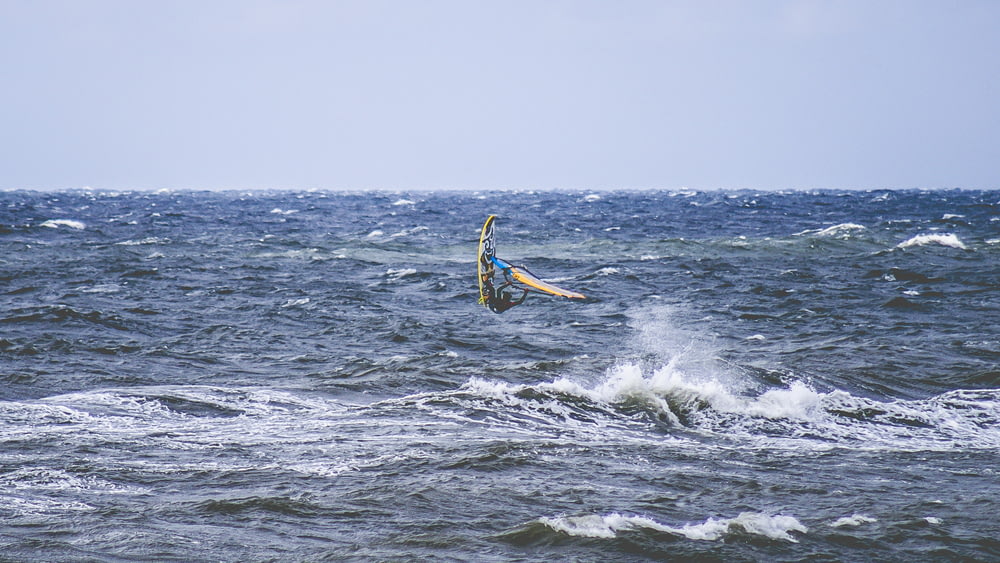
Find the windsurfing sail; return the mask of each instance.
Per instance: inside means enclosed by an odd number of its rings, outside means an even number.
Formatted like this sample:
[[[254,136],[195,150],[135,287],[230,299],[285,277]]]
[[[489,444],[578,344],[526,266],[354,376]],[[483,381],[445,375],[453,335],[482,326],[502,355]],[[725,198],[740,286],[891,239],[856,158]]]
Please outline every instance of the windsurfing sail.
[[[491,215],[486,220],[482,229],[477,252],[477,277],[480,295],[479,302],[488,308],[497,309],[497,298],[493,294],[499,289],[494,280],[497,268],[501,270],[508,281],[514,280],[504,285],[510,285],[515,282],[524,286],[517,286],[524,291],[533,290],[567,298],[584,299],[584,294],[564,289],[541,279],[523,266],[516,266],[506,261],[496,257],[495,232],[494,228],[495,216]],[[492,308],[490,299],[494,300]]]
[[[494,265],[492,261],[495,255],[494,234],[493,223],[496,216],[490,215],[485,222],[481,233],[478,250],[477,269],[477,276],[480,294],[479,303],[488,307],[489,292],[493,282],[494,270]]]
[[[580,293],[564,289],[542,280],[522,266],[515,266],[503,260],[493,256],[492,260],[494,264],[517,281],[537,290],[561,297],[582,299],[586,297]]]

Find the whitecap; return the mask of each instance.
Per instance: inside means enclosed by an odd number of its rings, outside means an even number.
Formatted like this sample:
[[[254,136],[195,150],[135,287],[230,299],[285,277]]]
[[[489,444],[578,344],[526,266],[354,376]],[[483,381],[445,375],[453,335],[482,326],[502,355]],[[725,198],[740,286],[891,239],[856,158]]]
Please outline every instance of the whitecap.
[[[558,532],[573,536],[608,539],[617,537],[618,533],[645,529],[683,536],[691,540],[708,541],[716,541],[732,533],[741,532],[797,543],[791,532],[807,533],[808,529],[795,518],[791,516],[744,512],[733,518],[716,519],[710,517],[705,522],[697,524],[688,524],[678,527],[666,525],[644,516],[628,516],[617,513],[602,515],[593,514],[580,516],[546,517],[541,518],[536,521]]]
[[[687,525],[682,528],[682,534],[691,539],[717,540],[731,532],[741,530],[750,534],[765,536],[772,539],[788,541],[794,543],[798,542],[789,532],[806,533],[809,529],[792,516],[763,514],[759,513],[743,512],[734,518],[718,520],[710,517],[705,523],[698,525]]]
[[[792,236],[805,236],[809,235],[821,237],[837,237],[846,238],[850,236],[852,232],[856,231],[867,230],[865,226],[854,223],[843,223],[820,229],[811,229],[802,231]]]
[[[136,240],[128,240],[116,243],[114,245],[123,246],[135,246],[157,244],[166,244],[171,242],[170,239],[158,237],[147,237],[147,238]]]
[[[868,523],[872,523],[877,522],[877,519],[863,514],[855,514],[851,516],[840,518],[830,524],[831,527],[847,527],[845,526],[856,527]]]
[[[56,219],[54,220],[48,220],[42,223],[40,226],[51,228],[56,228],[63,226],[78,230],[82,230],[86,227],[84,223],[80,221],[68,219]]]
[[[411,205],[415,205],[415,201],[403,198],[401,198],[393,203],[392,205],[395,206]]]
[[[402,268],[400,269],[389,269],[386,271],[386,275],[398,280],[404,277],[418,273],[416,269],[408,268]]]
[[[403,237],[430,230],[428,226],[417,226],[409,229],[405,229],[394,234],[390,235],[390,238],[396,238]]]
[[[948,232],[943,234],[924,234],[915,236],[897,245],[897,248],[904,249],[914,247],[925,246],[933,244],[965,250],[968,247],[954,234]]]
[[[16,514],[29,514],[33,515],[46,514],[54,512],[81,511],[92,511],[97,509],[93,506],[77,501],[61,501],[44,498],[30,499],[4,495],[0,499],[5,507]]]
[[[767,391],[755,399],[737,408],[735,411],[770,419],[784,419],[804,421],[810,421],[822,417],[825,413],[822,408],[822,401],[825,395],[815,391],[800,381],[795,381],[787,389],[775,389]]]
[[[527,410],[539,415],[539,420],[564,426],[568,422],[578,431],[606,431],[613,426],[626,431],[633,420],[626,413],[638,407],[655,415],[660,422],[708,434],[723,435],[734,443],[756,448],[823,449],[837,447],[900,451],[946,451],[970,447],[981,448],[1000,446],[1000,395],[1000,391],[954,391],[927,399],[908,401],[882,401],[856,396],[842,390],[819,391],[806,381],[794,380],[782,386],[760,389],[760,384],[722,363],[710,346],[654,316],[639,318],[638,353],[643,359],[622,361],[608,369],[602,378],[585,382],[561,377],[548,383],[521,385],[471,378],[458,392],[501,401],[501,414]],[[580,404],[568,397],[577,397],[586,401],[587,421],[579,422],[571,411]]]
[[[616,513],[601,516],[596,514],[572,517],[539,518],[538,522],[554,530],[571,536],[597,538],[613,538],[621,531],[627,531],[644,528],[667,532],[672,531],[672,529],[648,518],[637,516],[626,516]]]
[[[587,202],[594,202],[598,201],[602,199],[600,195],[596,194],[588,194],[582,198],[582,201]]]
[[[141,487],[121,484],[103,480],[95,476],[80,476],[72,474],[60,469],[50,468],[32,468],[30,469],[18,469],[0,476],[0,484],[3,490],[8,492],[21,490],[34,491],[57,491],[86,492],[90,495],[99,493],[110,494],[140,494],[147,491]]]
[[[114,284],[99,284],[92,286],[83,288],[81,291],[84,293],[91,293],[100,294],[115,293],[121,291],[121,286]]]

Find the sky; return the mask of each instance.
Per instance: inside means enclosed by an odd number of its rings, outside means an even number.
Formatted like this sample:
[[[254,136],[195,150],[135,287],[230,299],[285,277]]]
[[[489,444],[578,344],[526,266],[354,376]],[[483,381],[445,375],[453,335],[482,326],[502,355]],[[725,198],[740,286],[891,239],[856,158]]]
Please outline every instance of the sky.
[[[878,189],[943,188],[1000,189],[1000,2],[993,0],[737,0],[501,0],[0,0],[0,189],[478,189]]]

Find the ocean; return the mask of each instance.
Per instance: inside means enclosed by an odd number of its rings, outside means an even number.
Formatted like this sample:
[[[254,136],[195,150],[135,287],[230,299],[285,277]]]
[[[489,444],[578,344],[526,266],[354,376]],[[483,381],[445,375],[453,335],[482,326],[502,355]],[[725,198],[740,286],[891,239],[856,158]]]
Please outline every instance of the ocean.
[[[236,192],[0,191],[0,561],[999,561],[1000,548],[1000,191],[664,191]],[[487,215],[496,214],[497,255],[588,298],[573,300],[537,294],[500,316],[477,304],[476,245]]]

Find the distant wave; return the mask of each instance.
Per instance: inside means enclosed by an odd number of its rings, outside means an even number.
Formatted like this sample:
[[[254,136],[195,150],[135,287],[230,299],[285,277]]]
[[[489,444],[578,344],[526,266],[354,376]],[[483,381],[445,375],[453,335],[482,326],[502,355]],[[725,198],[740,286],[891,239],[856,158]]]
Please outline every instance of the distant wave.
[[[40,226],[52,228],[56,228],[63,226],[79,230],[85,229],[86,225],[80,221],[68,219],[57,219],[53,220],[48,220],[40,224]]]
[[[666,525],[644,516],[628,516],[617,513],[602,515],[565,516],[540,518],[536,522],[557,532],[573,536],[596,538],[616,538],[620,533],[647,530],[678,535],[692,540],[715,541],[734,535],[743,534],[761,536],[775,540],[781,540],[795,543],[798,541],[791,532],[807,533],[809,529],[792,516],[744,512],[735,517],[718,519],[710,517],[702,523],[677,526]]]
[[[820,229],[813,229],[805,230],[795,234],[794,236],[841,237],[846,238],[850,236],[852,232],[867,230],[863,225],[852,223],[843,223]]]
[[[955,234],[947,233],[945,234],[924,234],[915,236],[897,245],[897,248],[904,249],[914,247],[926,246],[934,244],[964,250],[968,248]]]
[[[856,527],[864,524],[877,522],[877,519],[863,514],[855,514],[849,517],[843,517],[838,519],[830,524],[831,527]]]

